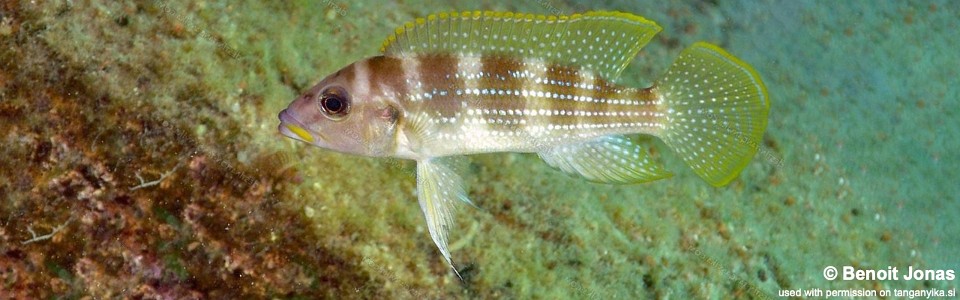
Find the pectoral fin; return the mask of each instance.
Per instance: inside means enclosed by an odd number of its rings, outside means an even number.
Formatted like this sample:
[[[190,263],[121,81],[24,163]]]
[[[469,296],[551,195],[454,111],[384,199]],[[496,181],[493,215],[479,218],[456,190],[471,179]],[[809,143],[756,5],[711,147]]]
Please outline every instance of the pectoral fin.
[[[591,181],[605,183],[642,183],[670,177],[671,173],[665,170],[649,156],[644,148],[623,136],[605,136],[582,143],[563,145],[538,153],[541,158],[550,165],[567,173],[579,175]]]
[[[453,225],[457,202],[461,201],[472,205],[468,199],[461,179],[449,162],[438,158],[417,161],[417,187],[419,203],[424,214],[430,235],[448,264],[462,280],[452,261],[448,248],[448,232]]]

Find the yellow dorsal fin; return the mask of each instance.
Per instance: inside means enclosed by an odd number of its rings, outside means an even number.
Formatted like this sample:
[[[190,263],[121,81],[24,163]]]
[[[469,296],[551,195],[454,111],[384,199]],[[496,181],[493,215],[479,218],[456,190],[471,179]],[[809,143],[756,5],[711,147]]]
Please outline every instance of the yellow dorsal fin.
[[[597,11],[567,16],[550,16],[505,12],[481,11],[468,11],[460,13],[439,13],[404,24],[386,39],[381,50],[384,55],[393,56],[426,53],[457,53],[467,55],[494,54],[539,59],[563,65],[580,67],[592,71],[609,80],[615,79],[636,55],[640,48],[662,29],[656,23],[632,14],[620,12]]]

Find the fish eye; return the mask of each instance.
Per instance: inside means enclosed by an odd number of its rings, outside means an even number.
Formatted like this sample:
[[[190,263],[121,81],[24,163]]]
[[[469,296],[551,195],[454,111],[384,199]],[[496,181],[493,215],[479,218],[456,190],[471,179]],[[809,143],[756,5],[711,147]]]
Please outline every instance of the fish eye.
[[[323,91],[318,99],[318,103],[319,107],[326,117],[334,120],[338,120],[344,117],[349,112],[349,99],[345,90],[338,87],[331,87],[324,90]]]

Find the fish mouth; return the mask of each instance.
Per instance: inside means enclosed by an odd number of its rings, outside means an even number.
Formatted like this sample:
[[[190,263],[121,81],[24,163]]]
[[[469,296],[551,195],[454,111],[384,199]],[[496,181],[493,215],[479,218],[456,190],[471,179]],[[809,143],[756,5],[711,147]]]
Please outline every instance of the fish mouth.
[[[304,126],[285,109],[279,113],[278,118],[280,119],[280,123],[278,126],[278,131],[285,136],[294,139],[312,144],[316,141],[314,138],[308,131],[304,129]]]

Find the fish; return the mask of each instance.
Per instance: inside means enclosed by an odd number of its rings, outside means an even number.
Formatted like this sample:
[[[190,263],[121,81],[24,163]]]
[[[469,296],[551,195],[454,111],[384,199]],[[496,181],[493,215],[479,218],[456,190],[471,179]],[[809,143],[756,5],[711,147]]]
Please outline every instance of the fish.
[[[749,65],[714,44],[698,42],[683,50],[661,78],[647,89],[618,84],[618,78],[644,45],[663,29],[654,22],[627,12],[599,11],[557,16],[491,11],[470,11],[433,14],[401,25],[382,43],[381,54],[356,61],[329,75],[293,100],[279,115],[278,132],[287,137],[338,152],[373,157],[391,157],[416,161],[417,197],[431,237],[449,267],[462,280],[448,249],[449,235],[458,205],[474,205],[469,199],[457,164],[458,158],[473,154],[506,152],[535,153],[546,163],[560,171],[598,183],[628,184],[649,182],[673,176],[631,137],[645,135],[659,138],[704,181],[720,188],[735,179],[756,153],[766,127],[770,103],[766,87],[757,72]]]

